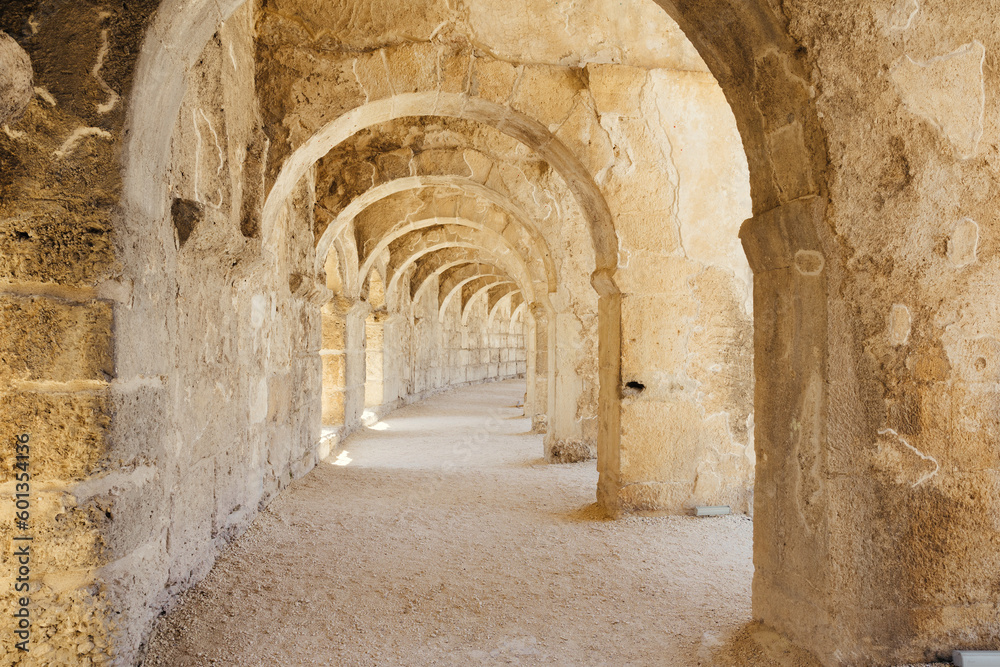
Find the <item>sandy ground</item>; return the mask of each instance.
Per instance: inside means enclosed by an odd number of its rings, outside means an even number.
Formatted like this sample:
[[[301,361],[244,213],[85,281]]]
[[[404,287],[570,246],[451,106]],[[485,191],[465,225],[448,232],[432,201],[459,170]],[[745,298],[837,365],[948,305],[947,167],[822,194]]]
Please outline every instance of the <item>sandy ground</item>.
[[[276,666],[319,665],[715,665],[794,666],[811,664],[804,656],[750,623],[752,521],[745,517],[699,519],[684,517],[604,519],[593,505],[597,476],[594,464],[548,465],[541,459],[542,442],[515,406],[523,391],[523,382],[505,382],[455,390],[402,409],[346,440],[343,449],[279,496],[219,560],[205,581],[187,593],[154,630],[144,664],[148,667],[202,665]]]

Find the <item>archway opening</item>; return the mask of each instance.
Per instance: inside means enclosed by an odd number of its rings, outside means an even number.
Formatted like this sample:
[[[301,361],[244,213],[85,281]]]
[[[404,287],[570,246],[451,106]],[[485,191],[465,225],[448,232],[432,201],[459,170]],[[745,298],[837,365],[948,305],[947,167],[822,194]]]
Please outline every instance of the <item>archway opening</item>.
[[[421,132],[412,118],[448,118],[490,127],[478,137],[511,153],[532,153],[540,157],[530,170],[515,160],[487,165],[478,144],[449,151],[462,172],[432,169],[425,175],[467,178],[517,204],[539,228],[549,250],[534,254],[518,227],[456,209],[450,219],[472,220],[473,225],[433,224],[406,232],[415,239],[424,229],[443,238],[427,240],[420,258],[453,250],[488,250],[494,256],[513,248],[518,261],[503,264],[510,280],[462,285],[452,302],[459,320],[480,308],[486,315],[488,338],[502,335],[488,323],[496,311],[533,333],[524,351],[532,420],[547,431],[546,453],[551,459],[597,457],[601,470],[600,500],[611,511],[682,512],[696,504],[726,501],[741,512],[750,509],[748,480],[752,480],[751,410],[748,406],[749,281],[747,272],[735,268],[739,250],[735,232],[750,202],[744,189],[702,185],[697,178],[720,175],[699,155],[723,159],[740,140],[707,127],[678,128],[672,121],[711,97],[713,110],[730,110],[707,68],[673,26],[653,30],[672,37],[653,44],[651,61],[625,36],[621,53],[603,52],[590,41],[563,56],[530,56],[532,45],[515,41],[516,50],[485,49],[448,31],[377,36],[366,52],[342,26],[305,31],[307,40],[332,40],[319,50],[296,46],[304,37],[267,3],[257,19],[258,91],[264,133],[271,139],[261,228],[261,266],[287,280],[294,298],[323,299],[302,285],[323,280],[324,255],[315,244],[341,239],[359,266],[369,250],[364,231],[350,225],[363,211],[335,217],[347,233],[328,238],[315,222],[324,217],[322,159],[376,124],[401,123],[408,131]],[[359,415],[376,377],[351,376],[352,330],[368,337],[357,265],[340,286],[344,336],[343,406],[338,417],[345,426]],[[416,177],[419,158],[377,149],[371,185]],[[752,150],[755,207],[766,214],[776,189],[785,197],[798,193],[771,164],[771,191]],[[443,378],[443,368],[411,348],[407,371],[398,373],[410,396],[420,393],[423,370]],[[412,319],[415,330],[428,333],[442,306],[416,292],[426,314]],[[388,313],[394,281],[403,284],[424,269],[419,258],[398,274],[384,275]],[[590,313],[582,308],[578,283],[592,282],[601,298]],[[320,25],[331,18],[302,7],[299,24]],[[783,126],[767,141],[796,141],[796,128]],[[516,284],[523,302],[507,307],[506,282]],[[503,373],[503,352],[484,363]],[[389,242],[388,253],[406,251],[402,237]],[[748,111],[734,102],[738,121],[746,127]],[[744,142],[752,149],[758,136],[744,126]],[[548,284],[546,258],[555,266],[555,285]],[[721,202],[727,213],[716,219],[712,205]],[[360,403],[347,397],[361,386]],[[385,359],[383,355],[382,404],[385,400]],[[656,24],[647,7],[638,14]],[[551,202],[552,217],[540,211]],[[417,188],[440,186],[429,180]],[[486,241],[491,232],[503,241]]]

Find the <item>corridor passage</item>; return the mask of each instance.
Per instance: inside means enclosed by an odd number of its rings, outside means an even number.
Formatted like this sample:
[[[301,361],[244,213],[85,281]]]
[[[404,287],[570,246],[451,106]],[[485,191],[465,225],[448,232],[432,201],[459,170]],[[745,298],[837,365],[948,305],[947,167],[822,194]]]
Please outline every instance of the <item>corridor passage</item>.
[[[523,382],[509,381],[453,390],[399,410],[347,439],[342,448],[279,496],[220,559],[206,579],[188,592],[155,629],[144,665],[281,665],[722,665],[715,653],[743,653],[736,664],[773,664],[730,641],[750,620],[751,522],[748,518],[634,517],[615,522],[603,519],[593,506],[597,473],[594,462],[550,466],[541,459],[542,441],[516,406],[524,392]]]

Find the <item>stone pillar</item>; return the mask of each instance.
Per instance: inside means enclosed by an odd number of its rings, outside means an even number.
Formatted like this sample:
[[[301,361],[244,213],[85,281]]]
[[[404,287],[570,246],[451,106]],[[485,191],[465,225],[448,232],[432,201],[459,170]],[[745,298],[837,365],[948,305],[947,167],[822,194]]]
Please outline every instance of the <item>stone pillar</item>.
[[[827,305],[825,262],[813,230],[823,223],[823,202],[817,197],[797,201],[747,221],[740,234],[754,273],[756,384],[756,438],[757,456],[754,526],[754,560],[753,615],[806,646],[815,647],[829,637],[835,594],[831,588],[836,574],[831,538],[831,487],[825,483],[828,462],[825,439],[827,386],[825,365]]]
[[[532,402],[525,406],[526,415],[530,416],[532,421],[532,432],[545,434],[548,424],[549,394],[548,380],[549,376],[550,318],[546,308],[538,302],[528,305],[533,320],[532,357],[529,362],[533,370],[534,379],[531,390]]]
[[[748,220],[740,234],[755,275],[756,442],[758,457],[755,498],[753,616],[813,652],[825,665],[921,663],[942,657],[952,648],[995,648],[998,576],[997,481],[990,428],[994,428],[995,383],[980,381],[998,357],[980,335],[971,341],[962,380],[949,376],[958,357],[928,341],[899,304],[878,301],[879,290],[866,285],[869,302],[841,297],[870,276],[850,275],[850,287],[832,241],[816,236],[827,229],[825,200],[809,196]],[[883,348],[877,351],[871,337],[859,346],[861,310],[884,313]]]
[[[549,377],[552,388],[549,394],[549,422],[545,440],[546,459],[555,463],[568,463],[585,461],[595,458],[597,451],[597,435],[595,427],[592,401],[587,401],[585,395],[588,383],[593,379],[586,377],[588,370],[584,364],[585,357],[593,355],[593,339],[587,340],[584,335],[581,316],[572,312],[558,312],[555,317],[555,325],[550,339],[552,352],[549,356],[550,370]]]
[[[365,388],[365,319],[368,309],[366,302],[354,302],[343,297],[336,297],[322,308],[322,345],[321,354],[323,369],[322,423],[326,427],[344,427],[349,430],[359,423],[364,404]]]
[[[343,310],[343,301],[338,297],[324,306],[321,311],[322,331],[322,348],[320,352],[323,370],[322,391],[322,423],[324,427],[335,427],[344,425],[345,409],[346,367],[346,316]]]
[[[387,316],[383,323],[383,341],[390,341],[387,345],[383,342],[383,404],[397,405],[400,398],[405,396],[403,380],[403,367],[404,353],[403,342],[406,337],[407,322],[405,317],[397,312]]]
[[[600,446],[601,500],[611,512],[648,511],[689,514],[695,505],[728,505],[737,513],[750,512],[753,494],[752,378],[751,357],[752,325],[745,308],[745,288],[730,271],[690,260],[681,254],[657,256],[647,252],[643,261],[617,270],[613,280],[619,292],[606,295],[599,307],[602,344],[601,361],[602,442]],[[615,358],[614,340],[620,340],[620,360]]]
[[[349,429],[353,429],[360,423],[365,403],[366,360],[366,321],[369,310],[368,302],[360,301],[353,304],[347,313],[346,344],[347,355],[346,378],[345,414],[345,423]]]
[[[386,316],[385,311],[373,311],[366,317],[365,332],[365,364],[366,374],[364,395],[366,408],[382,406],[386,402],[385,387],[385,374],[384,323]]]
[[[529,311],[523,319],[524,323],[524,369],[526,385],[524,398],[523,413],[525,417],[531,418],[534,413],[534,407],[536,403],[536,384],[535,353],[536,343],[534,318]]]

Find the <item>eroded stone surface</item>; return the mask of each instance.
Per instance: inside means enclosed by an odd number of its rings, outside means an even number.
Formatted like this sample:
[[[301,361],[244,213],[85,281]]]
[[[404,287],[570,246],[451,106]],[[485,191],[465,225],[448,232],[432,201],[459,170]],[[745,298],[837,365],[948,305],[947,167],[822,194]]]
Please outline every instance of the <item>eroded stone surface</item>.
[[[30,58],[17,42],[4,32],[0,31],[0,123],[5,123],[11,120],[17,120],[26,108],[34,95],[33,85],[33,75]]]

